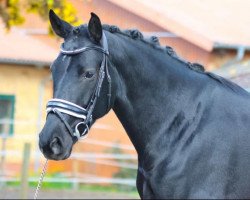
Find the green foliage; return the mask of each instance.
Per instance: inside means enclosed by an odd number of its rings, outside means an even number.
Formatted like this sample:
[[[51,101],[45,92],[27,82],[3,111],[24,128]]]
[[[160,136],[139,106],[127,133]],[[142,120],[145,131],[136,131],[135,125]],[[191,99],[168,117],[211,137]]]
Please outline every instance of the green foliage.
[[[24,22],[24,18],[21,16],[20,11],[20,4],[19,0],[5,0],[7,1],[3,3],[5,4],[0,4],[0,16],[3,20],[7,29],[9,29],[11,26],[16,25],[22,24]]]
[[[126,188],[125,191],[116,185],[106,185],[94,184],[80,183],[78,189],[81,191],[97,192],[110,193],[117,193],[121,194],[125,192],[126,192],[126,195],[128,195]],[[52,190],[72,190],[73,188],[73,183],[69,182],[46,182],[46,178],[65,178],[62,174],[58,173],[54,173],[50,174],[46,174],[46,176],[45,180],[42,184],[42,188],[43,190],[47,189]],[[6,183],[6,187],[13,188],[19,188],[21,183],[19,182],[21,181],[7,181]],[[130,193],[131,197],[138,198],[138,194],[135,188],[134,190],[129,190],[129,195]],[[37,180],[33,182],[29,182],[29,187],[32,188],[36,188],[39,178],[37,175]]]
[[[38,14],[43,20],[48,21],[48,14],[50,9],[54,10],[56,14],[66,21],[73,25],[77,25],[81,24],[81,21],[77,19],[76,14],[76,10],[73,5],[66,0],[24,0],[20,2],[19,0],[1,0],[5,3],[0,4],[0,16],[3,20],[8,30],[11,26],[18,25],[22,24],[25,20],[21,13],[26,12],[30,12]],[[51,29],[50,31],[49,29],[50,33],[52,33]]]
[[[136,169],[126,168],[119,168],[119,171],[114,174],[113,175],[114,178],[134,179],[136,179],[137,174],[137,170]],[[114,185],[115,188],[121,191],[130,192],[135,192],[137,191],[135,187],[126,185]],[[111,148],[113,149],[109,150],[110,153],[119,154],[123,154],[124,152],[120,149],[122,148]],[[118,164],[119,163],[122,163],[137,164],[137,162],[133,160],[121,160],[117,159]],[[119,143],[116,143],[115,147],[116,146],[120,147],[119,146]]]

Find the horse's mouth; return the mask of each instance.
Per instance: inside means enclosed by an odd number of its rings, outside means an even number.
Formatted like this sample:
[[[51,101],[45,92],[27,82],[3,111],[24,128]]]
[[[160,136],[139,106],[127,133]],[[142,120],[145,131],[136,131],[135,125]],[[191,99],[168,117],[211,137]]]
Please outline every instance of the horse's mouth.
[[[42,154],[44,155],[46,159],[53,160],[57,161],[64,160],[68,159],[70,157],[71,153],[70,153],[66,152],[68,153],[56,155],[54,154],[49,154],[51,155]]]

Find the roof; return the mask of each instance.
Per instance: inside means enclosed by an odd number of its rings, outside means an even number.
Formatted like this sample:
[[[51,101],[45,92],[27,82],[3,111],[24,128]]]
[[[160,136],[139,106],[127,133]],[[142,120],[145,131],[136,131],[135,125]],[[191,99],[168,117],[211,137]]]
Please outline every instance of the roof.
[[[58,51],[47,45],[43,42],[36,39],[23,33],[22,31],[18,31],[18,29],[13,29],[9,32],[6,32],[4,28],[2,26],[0,29],[0,44],[1,48],[0,55],[0,63],[15,64],[37,65],[48,66],[54,60],[58,53]]]
[[[150,21],[167,30],[172,32],[185,39],[208,51],[212,51],[213,49],[218,47],[217,44],[241,45],[250,46],[250,14],[249,10],[250,6],[250,1],[244,0],[239,1],[237,0],[185,0],[135,0],[131,1],[123,0],[107,0],[137,15]]]

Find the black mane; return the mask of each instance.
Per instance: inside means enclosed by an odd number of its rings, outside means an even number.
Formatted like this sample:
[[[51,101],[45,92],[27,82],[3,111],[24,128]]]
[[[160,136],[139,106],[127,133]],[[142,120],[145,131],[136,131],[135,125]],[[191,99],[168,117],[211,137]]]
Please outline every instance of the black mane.
[[[221,84],[225,87],[228,88],[237,93],[245,94],[246,92],[244,89],[232,82],[222,77],[217,75],[210,72],[206,72],[204,66],[199,63],[194,63],[187,61],[179,56],[177,54],[172,47],[168,46],[164,47],[160,45],[159,38],[155,36],[153,36],[146,38],[143,35],[140,31],[136,29],[132,29],[122,30],[118,27],[114,25],[109,25],[105,24],[104,26],[103,24],[103,29],[110,32],[111,33],[118,33],[126,36],[136,40],[139,40],[149,45],[154,48],[164,52],[168,54],[168,55],[184,64],[186,67],[199,73],[202,73],[207,75]]]
[[[166,53],[172,57],[180,61],[185,64],[186,64],[187,67],[195,71],[200,72],[205,72],[205,70],[204,66],[198,63],[192,63],[185,60],[177,55],[177,54],[172,47],[168,46],[163,47],[160,45],[159,38],[155,36],[153,36],[146,38],[143,35],[140,31],[136,29],[132,29],[122,30],[118,27],[114,25],[109,25],[105,24],[104,26],[103,24],[103,29],[110,32],[111,33],[118,33],[124,35],[133,39],[139,40],[149,45],[154,48],[162,51]]]

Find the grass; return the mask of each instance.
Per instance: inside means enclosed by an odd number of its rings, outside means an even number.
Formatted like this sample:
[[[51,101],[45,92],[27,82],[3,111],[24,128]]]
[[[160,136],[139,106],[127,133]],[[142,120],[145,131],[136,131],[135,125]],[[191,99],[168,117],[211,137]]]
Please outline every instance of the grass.
[[[130,196],[133,198],[139,198],[138,192],[137,191],[135,187],[128,186],[122,185],[106,185],[88,184],[79,184],[79,188],[78,191],[96,192],[105,193],[112,193],[125,194]],[[55,190],[72,190],[73,188],[73,184],[71,183],[57,183],[49,182],[45,182],[42,184],[42,188],[44,189]],[[11,181],[13,182],[8,182],[6,183],[6,187],[13,187],[17,188],[20,187],[20,181]],[[29,185],[29,187],[34,188],[37,186],[37,182],[30,182]]]

